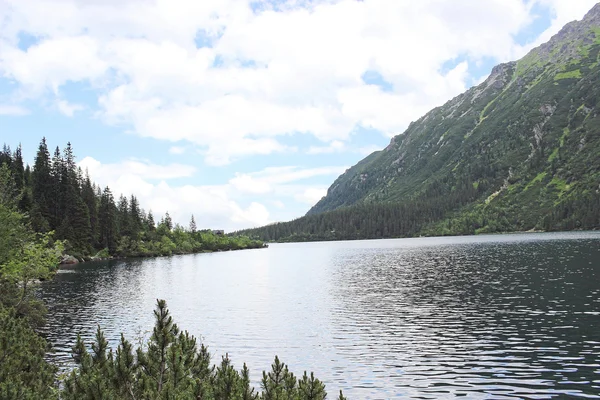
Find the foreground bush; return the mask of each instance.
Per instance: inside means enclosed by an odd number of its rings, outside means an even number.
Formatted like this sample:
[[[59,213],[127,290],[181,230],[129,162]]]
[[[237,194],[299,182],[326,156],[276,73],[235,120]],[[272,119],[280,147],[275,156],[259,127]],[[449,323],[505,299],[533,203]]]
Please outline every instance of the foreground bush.
[[[311,374],[298,378],[276,357],[269,373],[263,372],[260,393],[251,387],[248,368],[244,365],[241,371],[234,369],[228,356],[223,357],[219,365],[211,365],[210,355],[205,345],[198,346],[196,339],[186,331],[181,332],[173,321],[164,300],[158,300],[154,313],[156,320],[154,329],[147,346],[135,348],[122,336],[116,352],[110,351],[102,331],[98,328],[90,354],[79,336],[72,355],[79,366],[64,380],[64,388],[61,399],[183,399],[248,400],[252,399],[275,400],[321,400],[326,398],[325,385]],[[340,391],[339,399],[345,399]]]
[[[51,399],[56,397],[54,382],[56,368],[45,361],[44,357],[47,348],[46,341],[35,333],[28,323],[26,319],[16,317],[13,309],[7,309],[0,305],[0,400],[21,399]]]

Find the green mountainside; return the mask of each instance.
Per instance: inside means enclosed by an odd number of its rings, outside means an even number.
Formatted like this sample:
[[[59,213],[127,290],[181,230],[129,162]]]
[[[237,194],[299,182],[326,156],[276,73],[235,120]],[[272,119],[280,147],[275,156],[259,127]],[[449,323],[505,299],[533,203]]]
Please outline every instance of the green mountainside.
[[[404,133],[393,138],[386,148],[370,155],[336,179],[325,196],[303,217],[294,221],[267,226],[246,232],[268,240],[294,240],[393,237],[427,234],[464,234],[532,230],[600,229],[600,3],[581,20],[569,23],[548,42],[533,50],[521,60],[496,66],[485,81],[430,112],[409,126]]]

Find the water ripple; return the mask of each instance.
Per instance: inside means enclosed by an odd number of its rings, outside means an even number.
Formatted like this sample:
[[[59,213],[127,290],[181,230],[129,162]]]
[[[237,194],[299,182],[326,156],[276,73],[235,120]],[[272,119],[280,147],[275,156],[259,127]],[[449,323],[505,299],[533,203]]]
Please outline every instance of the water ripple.
[[[63,269],[54,281],[44,283],[40,295],[49,302],[50,318],[45,333],[55,348],[52,358],[68,369],[72,364],[69,352],[77,333],[90,340],[98,324],[102,326],[111,344],[115,346],[122,330],[130,340],[145,341],[152,326],[152,309],[156,298],[165,298],[179,326],[202,338],[217,358],[228,352],[237,366],[247,361],[255,383],[261,370],[269,366],[276,353],[295,371],[312,370],[325,381],[331,394],[342,388],[350,398],[379,399],[397,398],[434,399],[461,397],[476,399],[497,399],[600,398],[600,233],[573,233],[569,234],[540,234],[273,245],[269,249],[119,262],[90,263]]]

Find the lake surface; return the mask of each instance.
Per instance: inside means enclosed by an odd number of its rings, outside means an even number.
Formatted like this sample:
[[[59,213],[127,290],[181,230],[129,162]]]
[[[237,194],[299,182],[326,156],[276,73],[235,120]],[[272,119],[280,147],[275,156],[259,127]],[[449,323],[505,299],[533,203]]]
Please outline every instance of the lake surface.
[[[57,352],[52,357],[66,366],[72,365],[69,352],[77,333],[91,339],[99,323],[115,348],[121,331],[131,340],[148,338],[153,324],[152,312],[157,298],[165,299],[179,327],[195,335],[208,345],[215,363],[227,352],[238,369],[246,361],[256,381],[264,368],[269,369],[275,353],[297,374],[309,370],[325,382],[332,399],[341,388],[350,399],[379,399],[402,398],[439,399],[461,396],[476,399],[553,398],[600,398],[600,232],[580,232],[338,242],[275,244],[266,249],[124,261],[88,263],[62,269],[53,281],[42,284],[41,295],[49,304],[49,319],[46,334]]]

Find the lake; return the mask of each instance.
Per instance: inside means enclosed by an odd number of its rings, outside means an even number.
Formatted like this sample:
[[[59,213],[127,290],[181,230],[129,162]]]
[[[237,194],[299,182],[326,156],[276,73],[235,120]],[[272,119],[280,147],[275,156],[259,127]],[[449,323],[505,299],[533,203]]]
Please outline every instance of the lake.
[[[402,398],[439,399],[463,396],[474,399],[496,399],[569,397],[600,398],[600,232],[578,232],[308,243],[274,244],[265,249],[133,260],[87,263],[61,269],[54,280],[43,283],[40,292],[50,310],[45,333],[56,351],[51,357],[66,367],[71,366],[70,351],[77,333],[91,340],[98,323],[115,348],[121,331],[132,341],[148,339],[153,323],[153,311],[157,298],[165,299],[179,327],[203,339],[217,363],[227,352],[238,369],[246,361],[256,382],[277,353],[296,375],[309,370],[326,383],[329,394],[333,399],[341,388],[349,399],[379,399]]]

